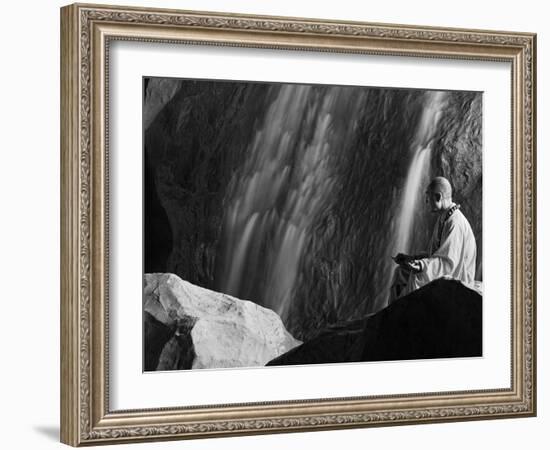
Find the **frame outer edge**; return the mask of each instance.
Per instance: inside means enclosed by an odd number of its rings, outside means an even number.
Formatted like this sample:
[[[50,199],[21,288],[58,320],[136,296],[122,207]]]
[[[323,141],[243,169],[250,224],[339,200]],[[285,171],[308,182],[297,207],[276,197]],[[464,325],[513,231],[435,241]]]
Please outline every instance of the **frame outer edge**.
[[[79,322],[78,256],[79,248],[78,231],[79,227],[78,218],[79,204],[78,200],[79,184],[78,170],[79,164],[78,125],[78,76],[79,72],[78,59],[78,31],[77,8],[73,5],[61,8],[60,13],[61,30],[60,41],[61,104],[60,115],[61,170],[60,189],[61,198],[60,213],[60,234],[61,249],[60,260],[60,289],[61,295],[60,318],[61,325],[60,342],[60,442],[76,447],[80,441],[79,425],[78,421],[79,413]]]
[[[347,27],[337,28],[338,22],[300,18],[281,18],[223,13],[207,13],[98,5],[75,4],[61,8],[61,422],[61,442],[74,446],[175,439],[304,431],[416,423],[528,416],[536,415],[536,310],[536,154],[535,150],[536,64],[536,35],[529,33],[514,33],[452,29],[463,34],[458,42],[476,47],[484,45],[510,49],[515,55],[521,81],[516,92],[523,100],[519,106],[521,127],[517,130],[522,136],[514,142],[522,149],[518,159],[518,170],[522,173],[519,188],[522,233],[514,238],[516,243],[526,239],[532,244],[532,259],[522,244],[518,244],[523,250],[520,262],[523,269],[527,262],[531,271],[530,295],[520,298],[532,301],[531,317],[528,309],[519,308],[531,321],[520,321],[518,332],[524,337],[517,351],[521,357],[516,360],[528,373],[521,371],[516,381],[521,384],[520,398],[510,399],[512,403],[500,406],[474,405],[469,409],[455,408],[450,416],[412,417],[409,410],[400,410],[372,422],[355,414],[342,416],[350,422],[335,421],[342,414],[283,418],[262,417],[257,420],[242,419],[220,422],[143,424],[128,428],[115,422],[102,429],[100,421],[105,412],[97,400],[104,392],[98,374],[97,358],[102,356],[93,350],[103,335],[91,321],[102,310],[94,303],[99,299],[93,264],[98,262],[94,241],[98,236],[98,217],[93,214],[98,200],[94,170],[101,170],[101,160],[94,159],[97,119],[94,112],[98,105],[94,91],[96,73],[91,62],[93,43],[90,22],[105,22],[115,15],[115,22],[134,22],[136,14],[149,11],[168,16],[172,13],[200,19],[183,26],[195,29],[240,31],[254,19],[252,31],[289,33],[288,25],[303,25],[305,29],[293,27],[290,33],[302,36],[331,34],[334,28],[338,36],[355,39]],[[426,43],[432,34],[447,43],[451,43],[445,29],[384,24],[370,24],[374,27],[396,27],[397,31],[410,30],[413,35],[383,36],[387,39]],[[154,23],[155,17],[144,16],[146,25]],[[360,39],[373,37],[368,29]],[[526,200],[523,190],[527,190],[533,195]],[[524,214],[526,205],[530,207],[528,217]],[[526,50],[532,57],[524,60]],[[419,42],[414,36],[416,29],[419,34]],[[525,348],[530,358],[526,364]],[[368,24],[352,23],[354,27]],[[320,32],[317,26],[326,26]],[[89,12],[102,13],[89,16]]]
[[[532,415],[537,418],[538,412],[538,401],[537,394],[538,390],[537,357],[537,231],[537,144],[537,41],[538,37],[536,33],[531,34],[531,49],[532,53],[531,66],[531,130],[529,138],[531,139],[531,187],[532,193],[531,197],[532,207],[531,215],[532,225],[531,233],[532,245],[532,287],[531,291],[532,309],[532,375]]]

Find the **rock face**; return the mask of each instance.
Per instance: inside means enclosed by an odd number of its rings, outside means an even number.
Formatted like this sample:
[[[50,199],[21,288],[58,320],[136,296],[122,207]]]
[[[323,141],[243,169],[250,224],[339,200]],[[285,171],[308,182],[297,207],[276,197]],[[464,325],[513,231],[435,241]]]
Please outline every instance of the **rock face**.
[[[145,83],[144,112],[147,127],[144,134],[145,172],[144,236],[145,254],[145,272],[171,272],[192,283],[212,289],[218,289],[215,280],[216,259],[220,237],[223,211],[223,200],[232,174],[243,162],[248,144],[254,135],[258,120],[266,106],[266,97],[269,91],[269,85],[222,82],[214,83],[202,81],[167,79],[151,79]]]
[[[461,93],[449,101],[446,112],[442,119],[437,145],[438,150],[435,154],[432,162],[435,174],[442,174],[451,181],[454,191],[454,200],[461,205],[461,210],[468,219],[474,232],[478,249],[476,267],[476,280],[483,280],[482,263],[483,236],[482,229],[482,159],[482,97]]]
[[[301,343],[290,335],[277,314],[252,302],[242,300],[193,285],[172,274],[146,274],[144,278],[144,351],[145,370],[165,370],[262,366],[274,358],[288,351]]]
[[[477,292],[466,287],[459,281],[439,279],[398,300],[386,308],[364,319],[329,328],[311,340],[272,361],[267,365],[281,365],[400,360],[482,356],[482,298]]]

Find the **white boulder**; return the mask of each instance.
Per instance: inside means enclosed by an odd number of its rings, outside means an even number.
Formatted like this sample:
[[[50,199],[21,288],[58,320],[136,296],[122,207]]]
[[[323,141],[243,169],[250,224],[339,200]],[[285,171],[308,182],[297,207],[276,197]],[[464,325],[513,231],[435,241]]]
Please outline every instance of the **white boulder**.
[[[253,303],[197,286],[183,280],[173,274],[163,273],[145,274],[144,281],[144,311],[173,331],[174,335],[163,347],[156,370],[170,370],[182,368],[200,369],[205,368],[224,368],[261,366],[301,344],[286,329],[279,316],[273,311]]]

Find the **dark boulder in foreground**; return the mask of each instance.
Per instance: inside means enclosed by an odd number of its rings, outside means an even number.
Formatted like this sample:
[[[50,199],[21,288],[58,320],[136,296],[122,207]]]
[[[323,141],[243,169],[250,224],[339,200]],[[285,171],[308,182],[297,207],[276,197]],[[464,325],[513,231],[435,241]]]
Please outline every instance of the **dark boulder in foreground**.
[[[143,315],[143,327],[145,348],[144,349],[144,370],[149,371],[156,370],[158,365],[162,350],[175,333],[177,327],[167,325],[156,319],[155,316],[144,310]]]
[[[474,357],[482,355],[482,298],[479,293],[466,287],[460,281],[440,279],[396,301],[386,308],[364,319],[327,329],[314,338],[269,362],[268,365],[288,365],[347,362],[401,360],[460,357]]]

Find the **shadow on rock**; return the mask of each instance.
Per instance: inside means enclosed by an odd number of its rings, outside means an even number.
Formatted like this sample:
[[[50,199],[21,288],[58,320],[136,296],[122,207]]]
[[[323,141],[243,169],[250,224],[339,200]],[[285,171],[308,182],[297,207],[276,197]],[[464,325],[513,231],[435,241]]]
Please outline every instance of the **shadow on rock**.
[[[482,355],[482,298],[480,294],[468,288],[458,281],[439,279],[396,301],[386,308],[360,321],[352,322],[328,329],[312,339],[269,362],[268,365],[285,365],[421,359],[461,357],[478,357]]]

